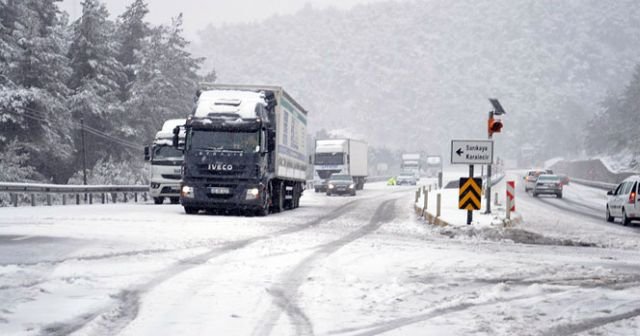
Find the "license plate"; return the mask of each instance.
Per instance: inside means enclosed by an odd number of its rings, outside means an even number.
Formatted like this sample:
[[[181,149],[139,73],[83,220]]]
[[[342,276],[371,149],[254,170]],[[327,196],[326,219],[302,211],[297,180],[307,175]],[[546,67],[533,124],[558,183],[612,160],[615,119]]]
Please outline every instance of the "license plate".
[[[230,188],[218,187],[213,187],[208,189],[211,194],[221,195],[225,194],[229,194],[231,193]]]

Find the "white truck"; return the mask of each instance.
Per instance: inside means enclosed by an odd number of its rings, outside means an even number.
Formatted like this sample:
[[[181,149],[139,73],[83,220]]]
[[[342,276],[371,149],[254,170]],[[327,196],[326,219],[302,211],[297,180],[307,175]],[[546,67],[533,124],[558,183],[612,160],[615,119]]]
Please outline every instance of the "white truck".
[[[314,155],[314,190],[317,192],[325,192],[327,187],[326,182],[332,174],[346,174],[352,176],[357,190],[362,190],[366,181],[368,173],[368,146],[366,142],[352,139],[328,139],[324,140],[316,140]]]
[[[277,212],[298,207],[306,181],[307,160],[306,141],[307,111],[280,86],[208,84],[204,82],[196,94],[197,102],[193,114],[186,121],[186,143],[180,147],[178,133],[182,128],[174,130],[174,145],[184,151],[184,168],[180,199],[186,214],[195,214],[201,210],[216,211],[238,211],[245,214],[266,215],[270,212]]]
[[[402,161],[401,166],[401,170],[404,172],[412,172],[416,178],[416,180],[420,180],[421,164],[421,154],[417,153],[404,153],[401,157]]]
[[[177,126],[185,125],[186,119],[172,119],[164,122],[161,130],[157,133],[152,145],[144,147],[145,161],[150,161],[151,166],[150,187],[150,194],[153,199],[155,204],[162,204],[167,197],[173,205],[179,203],[181,176],[181,168],[183,161],[183,152],[173,146],[173,131]],[[184,132],[180,138],[184,143]]]

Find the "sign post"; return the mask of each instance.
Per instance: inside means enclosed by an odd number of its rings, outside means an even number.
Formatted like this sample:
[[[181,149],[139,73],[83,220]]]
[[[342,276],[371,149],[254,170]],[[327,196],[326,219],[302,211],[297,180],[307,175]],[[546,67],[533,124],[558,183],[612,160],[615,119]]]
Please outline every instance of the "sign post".
[[[469,164],[469,178],[460,178],[459,201],[459,209],[467,210],[467,224],[470,225],[473,218],[473,210],[480,210],[481,205],[482,185],[482,178],[474,178],[474,165],[477,164],[481,165],[493,163],[493,140],[452,140],[451,149],[451,164]]]

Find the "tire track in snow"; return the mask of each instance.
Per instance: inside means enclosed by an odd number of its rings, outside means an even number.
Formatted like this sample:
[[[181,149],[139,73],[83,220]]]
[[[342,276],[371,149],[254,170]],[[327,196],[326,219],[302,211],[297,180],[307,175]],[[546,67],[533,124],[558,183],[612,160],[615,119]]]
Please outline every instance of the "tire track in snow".
[[[122,291],[116,295],[112,296],[113,303],[97,311],[87,313],[66,322],[49,324],[41,328],[40,335],[51,336],[63,336],[80,330],[91,324],[95,324],[99,334],[116,334],[123,330],[130,322],[134,320],[137,316],[142,295],[152,290],[160,284],[184,272],[204,264],[210,260],[220,256],[246,247],[256,242],[275,238],[309,229],[342,216],[358,203],[369,199],[366,198],[351,201],[334,209],[327,215],[321,216],[300,226],[294,226],[273,233],[246,239],[224,243],[198,255],[178,261],[147,282]]]
[[[399,329],[414,324],[424,322],[431,319],[462,311],[473,308],[487,306],[539,297],[542,295],[523,295],[504,299],[495,299],[480,303],[470,302],[464,302],[453,305],[447,307],[435,308],[426,313],[420,314],[413,316],[395,319],[390,321],[374,323],[369,325],[341,329],[328,332],[327,335],[335,335],[348,333],[353,336],[371,336],[383,334],[389,331]],[[561,291],[549,291],[547,294],[554,294]]]
[[[304,259],[300,262],[290,271],[285,274],[278,285],[266,290],[272,296],[275,307],[266,312],[254,330],[253,334],[261,336],[270,335],[283,312],[289,317],[296,335],[314,335],[313,326],[309,318],[297,304],[297,296],[299,288],[307,279],[308,274],[318,262],[336,252],[344,246],[373,232],[380,228],[383,224],[390,221],[395,217],[394,210],[394,204],[398,199],[386,200],[378,207],[369,223],[357,230],[352,232],[341,238],[325,245],[319,250]]]
[[[540,334],[546,336],[567,335],[571,335],[604,326],[611,323],[640,316],[640,308],[638,308],[624,313],[608,316],[584,320],[576,323],[560,325],[552,328]]]

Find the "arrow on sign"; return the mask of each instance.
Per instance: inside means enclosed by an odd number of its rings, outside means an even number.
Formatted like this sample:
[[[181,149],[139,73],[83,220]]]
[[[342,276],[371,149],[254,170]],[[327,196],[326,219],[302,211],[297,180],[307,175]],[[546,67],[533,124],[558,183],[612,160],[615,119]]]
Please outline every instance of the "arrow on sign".
[[[462,152],[462,148],[460,148],[455,152],[459,155],[457,156],[461,156],[464,152],[463,150]]]

